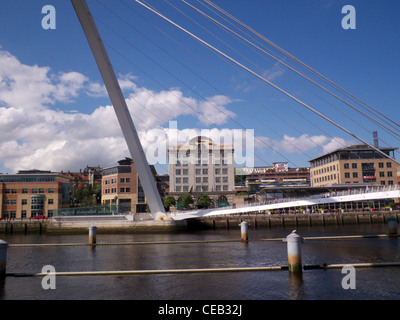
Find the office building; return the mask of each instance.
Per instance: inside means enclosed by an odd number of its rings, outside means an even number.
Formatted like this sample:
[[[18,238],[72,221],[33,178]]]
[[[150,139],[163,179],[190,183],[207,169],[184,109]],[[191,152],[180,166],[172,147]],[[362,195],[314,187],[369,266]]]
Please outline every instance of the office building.
[[[4,219],[14,219],[38,217],[39,216],[52,217],[56,210],[65,207],[69,206],[69,178],[59,173],[54,173],[49,171],[31,170],[26,171],[20,171],[16,174],[5,174],[0,175],[0,216]]]
[[[175,197],[178,203],[179,208],[180,200],[182,196],[189,193],[194,197],[195,201],[203,194],[208,194],[213,201],[213,206],[224,206],[232,204],[235,192],[234,185],[234,171],[233,146],[229,144],[218,145],[214,143],[212,139],[202,136],[197,136],[189,141],[187,144],[169,146],[169,194]]]
[[[311,185],[317,187],[338,184],[367,184],[392,185],[398,183],[397,173],[399,168],[397,162],[385,156],[394,157],[394,152],[398,148],[379,148],[385,155],[365,144],[359,144],[357,145],[351,145],[325,154],[313,159],[309,160],[311,166],[310,173]]]

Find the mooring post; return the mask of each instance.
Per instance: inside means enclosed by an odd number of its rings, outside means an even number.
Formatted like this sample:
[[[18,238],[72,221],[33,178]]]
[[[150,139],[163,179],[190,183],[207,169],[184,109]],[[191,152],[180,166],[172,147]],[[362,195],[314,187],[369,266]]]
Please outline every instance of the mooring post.
[[[9,246],[9,245],[6,241],[2,240],[0,240],[0,278],[5,278],[6,274],[6,270],[7,254],[7,250]]]
[[[242,222],[238,225],[241,226],[241,240],[244,241],[248,241],[248,228],[249,224],[245,221]]]
[[[397,231],[398,227],[397,219],[394,217],[392,216],[388,218],[388,226],[389,236],[392,235],[397,235]]]
[[[287,238],[283,240],[287,242],[288,260],[288,268],[290,272],[295,273],[301,273],[302,271],[302,267],[301,246],[302,241],[303,243],[303,238],[296,233],[296,230],[293,230],[291,234],[287,236]]]
[[[89,227],[89,244],[92,245],[96,245],[96,233],[97,227],[93,225]]]

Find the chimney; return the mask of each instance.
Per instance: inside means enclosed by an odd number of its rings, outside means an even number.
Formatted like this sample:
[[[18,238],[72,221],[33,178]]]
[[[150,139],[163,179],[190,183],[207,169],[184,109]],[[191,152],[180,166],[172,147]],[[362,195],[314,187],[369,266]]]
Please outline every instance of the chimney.
[[[374,147],[379,148],[378,135],[377,131],[373,131]]]

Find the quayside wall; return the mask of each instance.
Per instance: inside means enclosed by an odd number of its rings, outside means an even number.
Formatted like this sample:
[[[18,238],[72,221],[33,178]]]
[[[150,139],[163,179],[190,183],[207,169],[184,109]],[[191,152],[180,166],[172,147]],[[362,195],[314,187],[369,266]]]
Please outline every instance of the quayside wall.
[[[399,222],[400,215],[400,211],[382,212],[377,211],[373,212],[332,213],[291,214],[248,214],[209,216],[199,217],[194,219],[188,220],[188,228],[195,228],[228,229],[240,229],[239,224],[243,221],[250,223],[250,228],[257,229],[279,227],[322,226],[335,225],[348,225],[382,223],[387,223],[390,216],[396,218]]]
[[[377,211],[373,212],[333,213],[289,214],[265,214],[261,213],[253,214],[241,214],[197,217],[185,220],[166,220],[156,221],[152,220],[136,221],[127,219],[122,216],[75,217],[56,217],[51,219],[37,220],[20,219],[0,221],[0,234],[25,233],[70,233],[87,234],[89,226],[96,225],[98,233],[140,233],[179,232],[200,229],[240,229],[239,224],[243,221],[249,222],[251,229],[282,227],[318,226],[384,223],[388,222],[389,217],[394,217],[399,221],[400,215],[400,211],[382,212]]]

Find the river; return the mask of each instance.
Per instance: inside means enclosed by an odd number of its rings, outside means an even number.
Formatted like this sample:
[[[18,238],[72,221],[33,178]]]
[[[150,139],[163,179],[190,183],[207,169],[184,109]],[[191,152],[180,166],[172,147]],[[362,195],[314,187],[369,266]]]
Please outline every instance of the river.
[[[125,275],[56,276],[55,289],[44,290],[42,286],[42,277],[21,277],[7,276],[0,286],[0,298],[4,300],[69,300],[82,299],[105,300],[176,300],[263,300],[267,299],[282,300],[348,299],[355,300],[375,299],[394,300],[400,299],[400,267],[380,267],[376,268],[357,268],[355,275],[355,289],[343,289],[342,280],[345,276],[340,269],[314,270],[304,270],[300,277],[292,277],[287,270],[238,272],[171,274]],[[78,271],[133,270],[212,268],[287,266],[286,243],[281,241],[251,241],[247,243],[235,242],[161,244],[122,245],[74,246],[12,247],[8,249],[7,264],[7,273],[40,273],[45,265],[52,265],[57,272]],[[330,240],[306,240],[302,245],[303,265],[379,262],[400,262],[399,238],[373,238]],[[239,229],[159,234],[97,234],[97,243],[110,243],[140,241],[177,241],[241,239]],[[304,237],[335,235],[387,234],[387,226],[383,224],[354,225],[298,228],[297,233]],[[7,234],[0,237],[10,244],[57,243],[87,243],[88,235]],[[293,230],[281,228],[254,230],[249,227],[249,240],[286,237]]]

